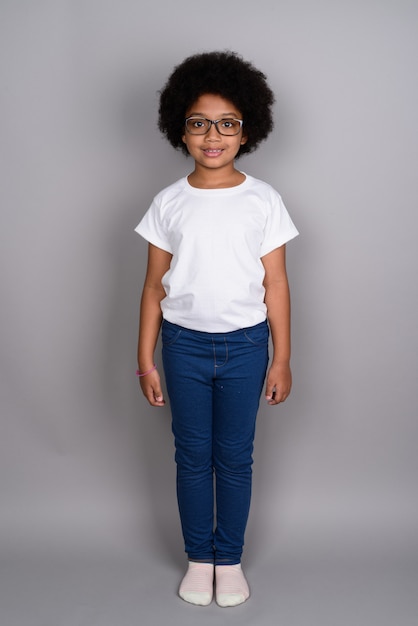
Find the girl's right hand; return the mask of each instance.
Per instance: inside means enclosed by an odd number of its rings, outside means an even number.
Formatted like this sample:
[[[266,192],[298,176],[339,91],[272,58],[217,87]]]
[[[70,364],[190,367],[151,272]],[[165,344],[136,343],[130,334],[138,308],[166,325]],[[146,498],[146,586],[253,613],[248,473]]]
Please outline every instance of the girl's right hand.
[[[140,387],[144,395],[150,404],[151,406],[160,407],[164,406],[165,402],[161,386],[161,382],[160,377],[156,369],[154,371],[147,375],[139,378]]]

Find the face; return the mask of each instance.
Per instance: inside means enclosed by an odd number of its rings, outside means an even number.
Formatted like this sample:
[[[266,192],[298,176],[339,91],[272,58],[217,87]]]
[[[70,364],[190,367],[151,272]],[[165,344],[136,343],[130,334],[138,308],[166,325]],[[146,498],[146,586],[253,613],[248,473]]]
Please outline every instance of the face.
[[[240,148],[247,140],[241,128],[239,134],[232,136],[221,135],[217,130],[213,123],[205,135],[194,135],[186,131],[182,138],[190,154],[194,159],[197,167],[212,169],[227,168],[233,168],[235,158]],[[186,113],[186,117],[194,115],[203,117],[213,121],[224,118],[233,118],[242,119],[242,114],[232,102],[214,94],[204,94],[197,99]]]

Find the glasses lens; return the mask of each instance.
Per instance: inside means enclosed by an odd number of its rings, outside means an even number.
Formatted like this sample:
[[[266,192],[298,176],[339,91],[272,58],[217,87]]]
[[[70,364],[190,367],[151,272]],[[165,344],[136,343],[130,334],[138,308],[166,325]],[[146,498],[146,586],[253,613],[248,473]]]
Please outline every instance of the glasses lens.
[[[231,136],[236,135],[240,132],[241,126],[241,122],[238,120],[229,118],[227,119],[221,119],[217,124],[218,131],[222,134]]]
[[[206,134],[210,127],[210,122],[204,118],[196,117],[191,117],[186,120],[186,127],[188,131],[192,134]]]

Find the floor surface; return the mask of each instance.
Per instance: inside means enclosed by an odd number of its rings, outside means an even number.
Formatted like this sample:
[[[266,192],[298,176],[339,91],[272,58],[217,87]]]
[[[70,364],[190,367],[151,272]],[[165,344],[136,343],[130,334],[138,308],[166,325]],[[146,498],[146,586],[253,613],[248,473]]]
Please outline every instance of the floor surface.
[[[75,551],[70,554],[10,553],[0,560],[0,625],[5,626],[142,626],[165,624],[186,626],[222,624],[261,626],[415,626],[418,622],[418,554],[369,555],[364,551],[355,554],[350,550],[345,554],[341,551],[331,556],[312,552],[305,556],[289,554],[246,563],[244,568],[251,587],[252,597],[240,607],[221,609],[214,603],[208,607],[194,607],[177,597],[177,589],[186,563],[160,558],[152,562],[150,555],[104,554],[100,555],[82,554]]]

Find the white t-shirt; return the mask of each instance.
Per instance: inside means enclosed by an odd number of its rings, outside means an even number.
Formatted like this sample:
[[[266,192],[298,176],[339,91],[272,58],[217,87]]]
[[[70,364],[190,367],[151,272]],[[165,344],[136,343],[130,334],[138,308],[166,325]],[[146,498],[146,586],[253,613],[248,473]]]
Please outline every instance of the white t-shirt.
[[[179,180],[157,194],[148,210],[135,230],[149,242],[173,255],[170,268],[161,280],[167,296],[160,303],[164,319],[190,329],[209,332],[227,332],[255,325],[266,319],[265,292],[263,285],[264,268],[260,258],[295,237],[298,233],[278,193],[268,184],[247,175],[245,181],[238,186],[222,189],[203,189],[191,187],[186,177]]]

